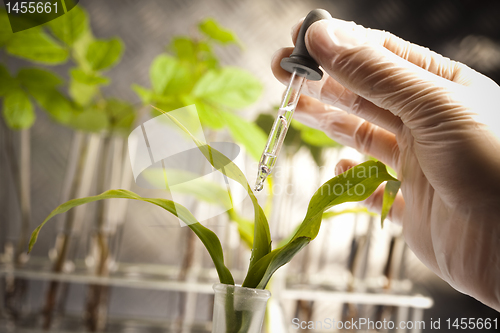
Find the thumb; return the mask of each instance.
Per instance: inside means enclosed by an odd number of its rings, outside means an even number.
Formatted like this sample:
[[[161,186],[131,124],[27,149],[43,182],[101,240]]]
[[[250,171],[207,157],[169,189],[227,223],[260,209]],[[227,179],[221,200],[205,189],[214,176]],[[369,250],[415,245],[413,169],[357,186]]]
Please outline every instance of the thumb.
[[[449,79],[455,77],[453,71],[463,68],[458,64],[427,49],[412,44],[382,31],[367,29],[352,22],[333,19],[319,21],[310,26],[305,37],[308,51],[329,75],[349,90],[400,117],[404,124],[412,129],[442,121],[450,112],[443,112],[457,107],[452,96],[464,86]],[[442,73],[445,77],[436,75]]]

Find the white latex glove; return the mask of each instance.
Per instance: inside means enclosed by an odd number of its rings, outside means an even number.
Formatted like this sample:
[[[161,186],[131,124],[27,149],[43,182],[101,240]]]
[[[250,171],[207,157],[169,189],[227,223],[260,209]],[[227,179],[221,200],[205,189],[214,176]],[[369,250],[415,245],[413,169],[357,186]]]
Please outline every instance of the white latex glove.
[[[306,35],[306,45],[312,57],[316,59],[326,73],[321,81],[306,81],[295,118],[310,126],[323,130],[333,139],[379,159],[396,170],[403,185],[390,214],[393,221],[402,223],[406,242],[421,261],[454,288],[500,311],[500,137],[498,127],[500,123],[500,87],[490,79],[460,63],[453,61],[427,49],[410,43],[383,31],[367,29],[354,23],[335,19],[318,21],[309,28]],[[292,48],[285,48],[275,54],[272,65],[275,76],[286,84],[290,74],[279,67],[280,60],[291,53]],[[383,192],[379,190],[367,201],[372,207],[381,206]],[[338,166],[345,170],[354,162],[341,161]],[[291,31],[295,40],[300,23]]]

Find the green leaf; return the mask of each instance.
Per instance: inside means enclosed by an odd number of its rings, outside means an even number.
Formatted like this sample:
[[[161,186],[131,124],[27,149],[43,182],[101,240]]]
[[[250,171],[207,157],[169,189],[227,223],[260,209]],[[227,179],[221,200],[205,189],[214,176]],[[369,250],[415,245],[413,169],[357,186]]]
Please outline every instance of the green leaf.
[[[134,107],[129,103],[125,101],[116,99],[110,99],[106,101],[106,109],[107,111],[111,129],[115,132],[127,135],[130,134],[130,130],[133,123],[136,115]]]
[[[378,214],[368,211],[368,209],[364,207],[356,207],[354,208],[350,208],[339,211],[330,211],[324,212],[322,218],[322,222],[324,222],[330,220],[334,217],[344,214],[356,214],[363,213],[374,217],[378,216]],[[283,247],[284,246],[289,242],[291,241],[293,237],[299,229],[300,225],[297,225],[297,226],[293,232],[287,237],[283,239],[278,243],[277,248]]]
[[[78,38],[80,38],[85,32],[89,30],[89,26],[88,19],[86,13],[81,6],[77,6],[65,14],[49,22],[48,25],[55,36],[64,43],[69,46],[72,46]]]
[[[381,227],[383,228],[384,221],[386,218],[393,204],[397,194],[401,185],[401,182],[397,180],[391,180],[386,183],[383,196],[383,201],[381,215]]]
[[[72,47],[72,51],[73,57],[78,66],[88,71],[92,70],[89,62],[86,57],[89,48],[94,39],[93,35],[89,29],[82,34],[74,43]]]
[[[94,72],[90,73],[85,72],[83,69],[79,68],[73,68],[70,70],[70,74],[72,78],[81,83],[83,83],[87,85],[108,85],[110,81],[109,78],[100,75]]]
[[[21,129],[28,128],[34,123],[35,119],[35,115],[32,104],[27,93],[23,90],[19,88],[14,88],[6,92],[3,102],[3,112],[4,118],[6,123],[9,128],[17,130]]]
[[[169,83],[174,77],[176,69],[178,65],[178,61],[173,57],[163,54],[156,57],[153,62],[150,68],[150,76],[152,84],[153,90],[158,94],[162,94],[165,92],[166,88]]]
[[[18,73],[18,78],[23,86],[29,89],[31,88],[35,89],[46,88],[53,88],[62,84],[63,80],[57,75],[49,71],[43,69],[37,68],[21,68]]]
[[[109,125],[108,117],[104,111],[96,108],[88,108],[81,112],[75,114],[75,115],[71,120],[71,126],[76,129],[82,130],[88,132],[99,132],[107,128]]]
[[[254,225],[253,221],[244,218],[237,213],[235,209],[231,209],[227,211],[227,212],[230,219],[237,224],[238,228],[239,235],[242,241],[251,249],[253,246],[253,239],[255,230],[254,229]]]
[[[226,67],[220,70],[210,70],[198,81],[193,89],[193,96],[204,99],[216,104],[220,104],[232,108],[243,108],[248,106],[255,102],[261,94],[263,87],[259,80],[249,72],[239,68],[233,67]]]
[[[173,57],[166,55],[159,55],[153,62],[150,69],[150,75],[153,89],[156,94],[161,95],[179,95],[184,93],[188,93],[191,89],[193,77],[192,76],[187,65],[180,62]]]
[[[195,102],[198,114],[202,125],[207,126],[213,129],[220,129],[224,127],[225,121],[219,110],[215,108],[211,105],[200,100]]]
[[[74,112],[73,106],[67,97],[66,97],[54,88],[38,86],[33,85],[28,88],[29,93],[34,97],[40,107],[48,113],[53,120],[59,123],[64,124],[68,124],[73,116]]]
[[[232,113],[225,111],[220,111],[233,137],[236,142],[243,145],[251,157],[255,160],[259,160],[266,145],[267,137],[263,130],[254,123],[246,120]]]
[[[86,59],[90,65],[91,69],[97,71],[103,70],[108,68],[114,65],[120,60],[123,50],[123,42],[118,38],[114,38],[109,40],[96,40],[90,43],[86,55]]]
[[[170,47],[174,52],[178,59],[182,61],[187,61],[193,63],[197,62],[196,49],[197,47],[194,41],[188,37],[184,37],[176,37],[171,41]]]
[[[238,43],[238,39],[236,35],[231,31],[221,26],[215,19],[211,18],[207,18],[199,24],[199,30],[204,34],[210,38],[222,44]]]
[[[189,135],[209,162],[214,167],[228,177],[240,183],[247,192],[252,202],[254,209],[254,240],[252,248],[252,253],[250,261],[249,270],[263,257],[267,255],[271,249],[271,241],[268,221],[242,171],[228,158],[220,152],[201,142],[196,139],[177,119],[161,110],[157,109],[168,117],[180,128],[187,134]]]
[[[14,79],[10,76],[10,74],[7,69],[3,64],[0,64],[0,97],[4,95],[8,90],[12,88]]]
[[[3,47],[8,41],[10,39],[14,36],[6,11],[2,8],[1,10],[0,8],[0,47]]]
[[[141,99],[142,103],[146,105],[151,103],[152,97],[153,92],[150,90],[146,88],[136,84],[132,84],[131,88],[139,97]]]
[[[60,45],[50,36],[39,27],[35,27],[30,29],[18,32],[6,43],[6,50],[9,54],[35,62],[53,65],[63,63],[68,59],[68,51]]]
[[[291,125],[296,129],[300,131],[300,135],[302,140],[306,143],[314,146],[323,147],[337,147],[340,145],[330,138],[322,131],[309,127],[298,122],[293,120]]]
[[[54,209],[51,213],[32,233],[29,244],[29,253],[37,240],[41,228],[54,216],[65,212],[74,207],[99,200],[115,198],[138,200],[151,203],[164,209],[176,216],[186,223],[195,233],[203,243],[207,249],[215,265],[221,283],[234,285],[234,280],[229,270],[224,264],[224,258],[221,244],[216,234],[211,231],[200,224],[186,208],[167,199],[162,199],[144,198],[130,191],[124,190],[109,190],[99,195],[83,198],[70,200]]]
[[[319,231],[324,212],[328,209],[336,205],[346,202],[354,202],[364,200],[370,196],[382,182],[390,180],[397,180],[388,173],[385,165],[381,162],[367,161],[329,180],[320,187],[311,198],[305,218],[290,241],[283,247],[274,250],[267,255],[261,258],[248,272],[243,285],[244,287],[257,288],[265,288],[272,274],[280,267],[285,264],[305,245],[316,237]]]
[[[70,96],[75,102],[81,106],[86,106],[90,104],[98,92],[100,88],[96,85],[89,85],[78,81],[73,78],[70,81],[69,92]]]

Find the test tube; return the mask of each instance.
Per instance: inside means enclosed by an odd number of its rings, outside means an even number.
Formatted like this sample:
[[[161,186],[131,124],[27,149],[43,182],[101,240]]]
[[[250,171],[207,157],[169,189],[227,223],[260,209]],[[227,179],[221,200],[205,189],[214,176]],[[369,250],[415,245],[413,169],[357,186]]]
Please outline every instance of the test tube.
[[[258,170],[258,174],[254,190],[257,191],[261,191],[263,187],[263,183],[272,171],[274,167],[289,127],[300,96],[300,93],[305,77],[301,75],[303,70],[297,67],[292,73],[289,84],[286,89],[281,103],[279,109],[277,117],[275,120],[263,153],[259,162]]]

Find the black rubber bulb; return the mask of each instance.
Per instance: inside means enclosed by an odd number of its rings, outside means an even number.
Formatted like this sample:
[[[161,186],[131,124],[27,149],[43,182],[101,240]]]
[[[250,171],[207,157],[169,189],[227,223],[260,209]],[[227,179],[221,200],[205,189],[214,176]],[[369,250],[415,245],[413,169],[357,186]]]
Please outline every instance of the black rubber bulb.
[[[328,11],[321,9],[315,9],[310,11],[304,20],[298,34],[293,53],[288,57],[281,60],[280,64],[282,68],[291,73],[295,70],[297,70],[297,75],[305,77],[306,79],[316,81],[321,80],[323,73],[316,61],[310,56],[305,44],[305,35],[307,30],[313,23],[322,19],[331,19],[332,17]]]

